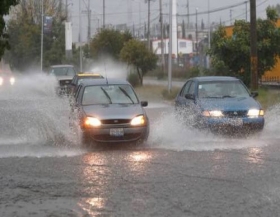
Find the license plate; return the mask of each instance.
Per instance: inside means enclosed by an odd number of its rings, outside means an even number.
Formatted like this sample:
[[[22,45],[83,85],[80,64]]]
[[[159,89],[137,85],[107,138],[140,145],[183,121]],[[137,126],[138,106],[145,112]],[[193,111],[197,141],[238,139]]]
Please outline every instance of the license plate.
[[[111,129],[110,130],[110,136],[117,136],[115,137],[123,136],[124,135],[124,131],[123,128],[113,128]]]
[[[230,123],[229,121],[230,125],[235,126],[242,126],[243,124],[243,120],[240,118],[233,118],[235,119],[230,119]]]

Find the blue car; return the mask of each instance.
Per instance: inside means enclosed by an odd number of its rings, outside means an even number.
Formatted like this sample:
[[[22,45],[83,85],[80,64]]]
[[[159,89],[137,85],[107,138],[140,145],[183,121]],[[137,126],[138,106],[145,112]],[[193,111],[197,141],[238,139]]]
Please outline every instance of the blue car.
[[[255,99],[259,94],[256,92],[251,93],[241,80],[235,77],[221,76],[205,76],[203,77],[196,77],[188,79],[182,87],[175,100],[175,109],[180,118],[185,120],[189,125],[201,128],[207,128],[213,131],[231,132],[236,131],[244,132],[245,129],[247,132],[256,131],[261,131],[264,127],[265,122],[263,109],[259,102]]]

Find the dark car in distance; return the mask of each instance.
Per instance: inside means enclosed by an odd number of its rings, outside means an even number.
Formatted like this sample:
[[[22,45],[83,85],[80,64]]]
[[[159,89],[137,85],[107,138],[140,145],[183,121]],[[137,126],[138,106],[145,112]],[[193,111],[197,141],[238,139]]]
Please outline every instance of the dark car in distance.
[[[64,95],[68,94],[69,88],[69,86],[74,76],[78,73],[77,71],[73,65],[54,65],[52,66],[51,66],[48,74],[56,77],[56,78],[58,82],[58,86],[56,91],[58,95]]]
[[[81,73],[76,74],[73,78],[69,86],[69,91],[72,95],[73,94],[76,92],[77,88],[82,82],[87,81],[92,79],[103,78],[105,78],[100,74],[96,73],[82,72],[83,73],[79,72]]]
[[[93,79],[80,84],[75,95],[74,103],[72,106],[72,112],[70,116],[70,126],[76,126],[81,133],[83,144],[98,143],[129,143],[140,144],[147,140],[149,133],[149,120],[144,108],[148,105],[147,101],[140,102],[131,84],[125,80],[111,79],[104,78],[102,79]]]
[[[207,76],[203,77],[196,77],[188,79],[182,87],[175,100],[175,109],[178,114],[182,115],[181,119],[186,119],[188,124],[200,128],[206,128],[216,132],[226,132],[231,133],[235,132],[248,133],[252,131],[261,131],[264,127],[265,120],[264,117],[264,111],[261,105],[255,98],[258,95],[257,92],[251,93],[241,80],[235,77],[221,76]]]

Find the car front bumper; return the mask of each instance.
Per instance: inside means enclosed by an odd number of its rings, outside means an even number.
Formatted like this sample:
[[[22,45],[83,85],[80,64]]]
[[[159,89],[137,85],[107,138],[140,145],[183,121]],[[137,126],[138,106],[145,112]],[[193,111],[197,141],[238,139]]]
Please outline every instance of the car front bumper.
[[[227,130],[237,131],[241,130],[241,131],[245,130],[245,129],[250,131],[257,130],[262,130],[264,126],[265,122],[264,117],[250,118],[246,117],[234,118],[216,118],[211,117],[207,118],[203,118],[203,125],[213,130]]]
[[[148,125],[143,127],[139,127],[119,128],[114,127],[110,128],[96,128],[84,129],[84,133],[86,133],[93,141],[102,143],[102,142],[106,143],[107,141],[108,143],[115,142],[135,142],[141,140],[145,141],[148,137],[149,133],[149,129]],[[115,130],[116,130],[123,132],[120,134],[115,134],[111,133]]]

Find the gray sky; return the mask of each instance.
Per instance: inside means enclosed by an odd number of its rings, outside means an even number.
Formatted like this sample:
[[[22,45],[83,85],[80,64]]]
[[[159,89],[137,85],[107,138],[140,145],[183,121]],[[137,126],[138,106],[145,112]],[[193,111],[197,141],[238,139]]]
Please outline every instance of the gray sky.
[[[180,15],[187,14],[187,2],[189,2],[189,14],[195,14],[197,8],[198,16],[198,25],[203,20],[206,25],[208,24],[208,14],[198,14],[201,12],[207,12],[209,7],[209,11],[221,8],[226,8],[223,10],[210,13],[210,23],[214,22],[219,23],[221,21],[228,25],[236,19],[246,19],[246,7],[245,0],[177,0],[177,13]],[[115,25],[125,23],[129,25],[135,25],[136,29],[139,25],[143,26],[148,19],[148,6],[145,2],[145,0],[105,0],[105,23]],[[88,5],[88,1],[90,1],[90,8],[92,12],[91,19],[91,32],[94,34],[98,25],[102,27],[103,7],[103,0],[68,0],[68,4],[73,3],[68,7],[71,18],[73,30],[73,41],[77,43],[79,32],[79,3],[80,1],[81,15],[81,40],[86,42],[87,36],[87,32],[88,20],[86,12]],[[274,6],[280,4],[280,0],[256,0],[257,10],[257,16],[262,18],[266,17],[265,10],[269,5]],[[151,1],[151,23],[158,23],[159,9],[159,0]],[[169,0],[162,0],[164,17],[163,18],[164,22],[168,23]],[[249,8],[250,10],[250,4],[248,1],[247,6],[247,19],[250,20]],[[195,15],[189,15],[189,21],[195,23]],[[180,16],[179,21],[183,19],[187,22],[187,16]],[[226,7],[228,7],[240,4],[239,6],[228,8]]]

